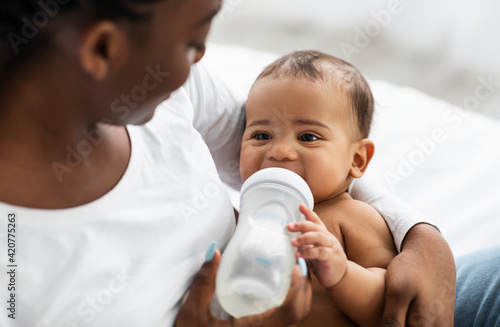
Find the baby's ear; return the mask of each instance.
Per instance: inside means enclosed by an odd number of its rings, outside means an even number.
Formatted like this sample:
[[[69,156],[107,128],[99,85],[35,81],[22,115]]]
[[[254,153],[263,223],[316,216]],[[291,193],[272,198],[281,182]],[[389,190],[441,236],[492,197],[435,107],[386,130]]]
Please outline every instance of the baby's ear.
[[[355,154],[354,152],[353,160],[351,165],[350,174],[353,178],[358,178],[362,177],[367,168],[369,163],[374,155],[375,147],[373,142],[368,139],[363,139],[359,141],[354,145]]]

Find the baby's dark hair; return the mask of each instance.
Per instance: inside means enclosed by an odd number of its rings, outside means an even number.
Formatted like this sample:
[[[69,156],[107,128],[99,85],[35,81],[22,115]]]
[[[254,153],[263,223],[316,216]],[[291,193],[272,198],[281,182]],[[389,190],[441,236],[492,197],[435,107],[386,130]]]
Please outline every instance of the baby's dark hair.
[[[295,51],[278,59],[266,67],[257,79],[266,78],[290,78],[305,79],[314,82],[321,81],[327,83],[332,83],[341,90],[346,92],[352,107],[353,115],[362,138],[368,137],[370,129],[374,108],[374,99],[368,83],[358,70],[350,64],[339,58],[314,50],[307,50],[303,51]]]

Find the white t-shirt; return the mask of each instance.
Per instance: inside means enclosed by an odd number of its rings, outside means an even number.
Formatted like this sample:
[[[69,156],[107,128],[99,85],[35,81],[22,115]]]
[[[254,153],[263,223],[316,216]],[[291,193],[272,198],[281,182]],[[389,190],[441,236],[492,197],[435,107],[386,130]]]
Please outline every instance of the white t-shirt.
[[[0,266],[4,272],[0,274],[0,326],[58,327],[103,326],[172,326],[181,303],[181,299],[204,260],[206,250],[212,241],[217,241],[219,249],[225,247],[235,227],[233,209],[221,180],[237,188],[240,184],[238,161],[238,149],[243,126],[242,99],[238,99],[216,78],[201,65],[197,65],[185,85],[166,102],[159,106],[152,121],[144,126],[128,126],[133,153],[124,176],[113,190],[94,202],[74,208],[61,210],[43,210],[22,208],[0,203]],[[409,227],[402,228],[396,217],[390,224],[401,240]],[[417,221],[407,216],[403,226],[413,226]],[[9,308],[15,308],[15,320],[9,318]],[[405,210],[404,204],[398,204],[400,212]],[[362,200],[363,191],[355,193]]]

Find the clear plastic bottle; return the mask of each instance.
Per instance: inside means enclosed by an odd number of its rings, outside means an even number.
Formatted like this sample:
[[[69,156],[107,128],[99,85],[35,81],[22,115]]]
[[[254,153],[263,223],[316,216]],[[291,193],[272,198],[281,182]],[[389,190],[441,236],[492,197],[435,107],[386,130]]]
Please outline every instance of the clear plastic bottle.
[[[235,317],[239,317],[261,313],[269,309],[280,305],[284,302],[290,286],[292,269],[296,263],[295,254],[296,248],[289,243],[296,233],[290,233],[286,227],[286,223],[301,221],[305,219],[299,210],[299,205],[303,203],[312,209],[314,204],[312,194],[307,184],[300,176],[289,170],[281,168],[267,168],[257,172],[247,179],[241,188],[240,207],[240,214],[237,227],[233,236],[223,254],[216,279],[216,295],[221,305],[226,312]]]

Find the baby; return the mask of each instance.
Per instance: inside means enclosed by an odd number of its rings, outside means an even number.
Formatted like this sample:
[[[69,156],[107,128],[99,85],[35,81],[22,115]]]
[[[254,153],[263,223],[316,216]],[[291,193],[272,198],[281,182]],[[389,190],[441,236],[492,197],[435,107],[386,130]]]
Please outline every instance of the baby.
[[[313,274],[313,301],[311,314],[300,326],[378,326],[383,314],[385,283],[385,270],[393,257],[397,254],[391,234],[380,214],[367,204],[353,199],[347,191],[352,181],[363,175],[374,153],[374,143],[368,139],[374,104],[372,94],[366,81],[357,69],[340,59],[315,51],[297,51],[280,58],[265,68],[251,88],[246,105],[246,126],[241,146],[240,170],[243,181],[260,169],[271,167],[281,167],[295,172],[307,182],[314,196],[315,213],[303,205],[299,208],[306,218],[304,222],[288,224],[288,231],[302,233],[291,242],[298,250],[295,256],[307,259]]]

